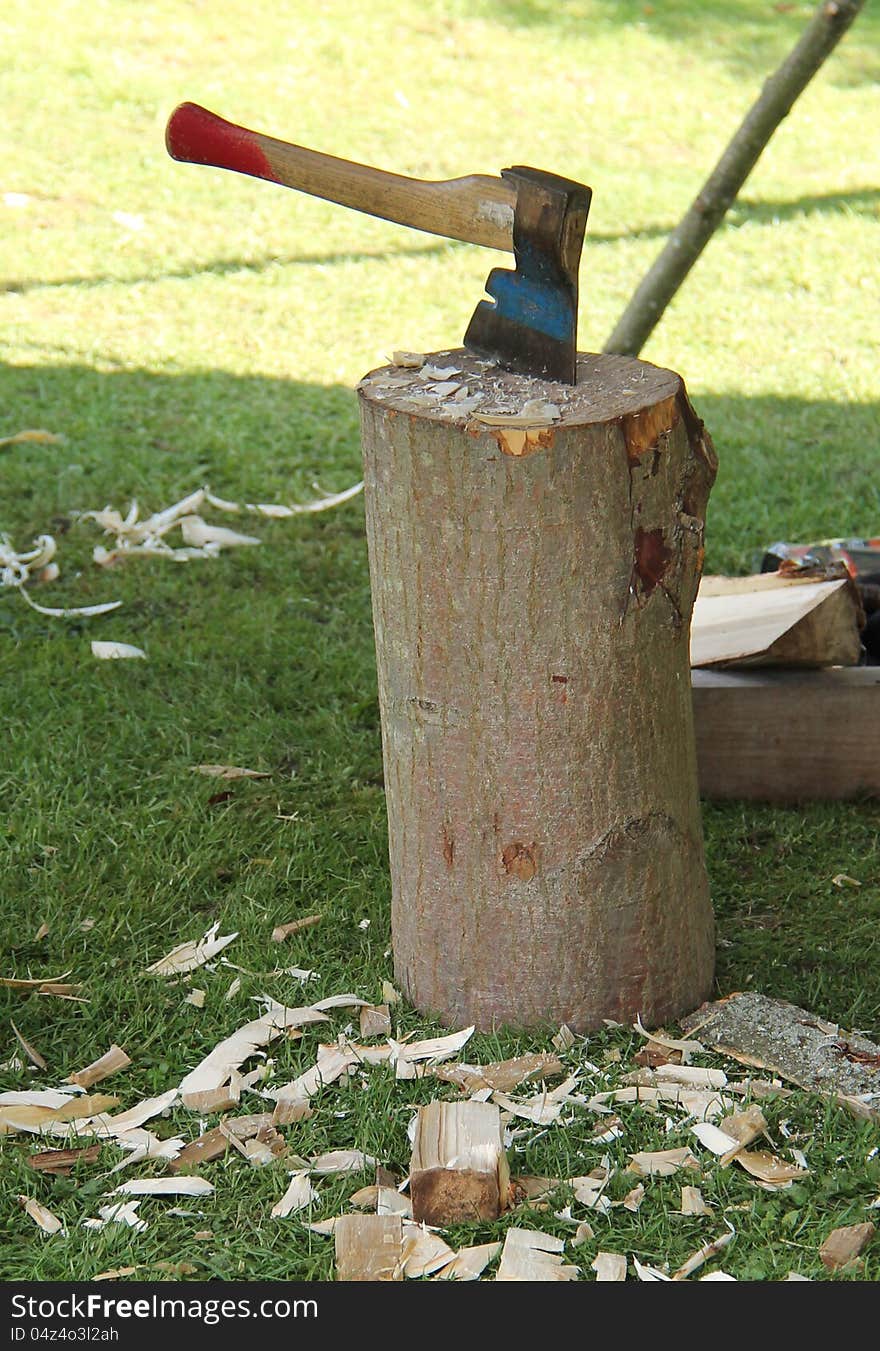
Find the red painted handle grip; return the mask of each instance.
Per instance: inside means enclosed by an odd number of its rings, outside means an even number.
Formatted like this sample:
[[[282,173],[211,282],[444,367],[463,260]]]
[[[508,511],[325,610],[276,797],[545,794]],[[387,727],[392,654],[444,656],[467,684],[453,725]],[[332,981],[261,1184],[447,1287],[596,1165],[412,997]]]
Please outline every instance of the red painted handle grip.
[[[166,128],[166,145],[169,155],[176,160],[223,168],[276,182],[283,182],[273,170],[260,145],[261,138],[258,134],[224,119],[197,104],[186,102],[178,106],[172,114]]]

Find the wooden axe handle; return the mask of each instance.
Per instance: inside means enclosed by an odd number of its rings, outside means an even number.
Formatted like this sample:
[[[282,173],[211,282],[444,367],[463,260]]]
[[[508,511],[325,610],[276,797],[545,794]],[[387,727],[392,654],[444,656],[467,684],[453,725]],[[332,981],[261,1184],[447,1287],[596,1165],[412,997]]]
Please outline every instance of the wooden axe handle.
[[[287,143],[233,124],[200,106],[189,102],[179,105],[168,120],[165,142],[170,155],[177,160],[225,168],[272,181],[394,222],[436,234],[501,250],[511,251],[516,190],[501,179],[479,174],[442,181],[427,181],[405,177]]]

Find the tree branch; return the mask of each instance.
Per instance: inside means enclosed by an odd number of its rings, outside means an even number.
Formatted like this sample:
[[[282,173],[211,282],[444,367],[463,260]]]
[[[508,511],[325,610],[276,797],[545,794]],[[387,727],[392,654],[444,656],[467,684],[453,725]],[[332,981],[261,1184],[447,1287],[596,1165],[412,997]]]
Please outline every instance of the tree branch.
[[[862,9],[865,0],[822,0],[810,23],[789,56],[768,80],[711,174],[632,297],[603,350],[608,353],[637,355],[726,213],[776,129]]]

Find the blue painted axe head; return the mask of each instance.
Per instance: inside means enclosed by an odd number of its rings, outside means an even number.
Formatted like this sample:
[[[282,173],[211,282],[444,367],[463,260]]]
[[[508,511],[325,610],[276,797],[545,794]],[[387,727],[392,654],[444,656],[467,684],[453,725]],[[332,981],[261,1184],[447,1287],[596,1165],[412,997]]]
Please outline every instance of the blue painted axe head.
[[[517,192],[512,233],[516,270],[492,269],[484,289],[493,299],[479,302],[464,337],[465,348],[497,360],[506,369],[575,385],[579,262],[592,193],[589,187],[549,173],[521,165],[503,170],[502,175]]]

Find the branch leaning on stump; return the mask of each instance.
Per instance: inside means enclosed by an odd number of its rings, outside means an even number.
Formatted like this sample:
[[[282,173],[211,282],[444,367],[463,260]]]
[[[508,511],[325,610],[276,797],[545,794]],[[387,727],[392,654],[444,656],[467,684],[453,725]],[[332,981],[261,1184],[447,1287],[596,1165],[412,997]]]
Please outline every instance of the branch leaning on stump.
[[[794,49],[769,79],[706,182],[633,295],[603,350],[607,353],[637,356],[737,195],[782,120],[856,18],[865,0],[823,0]]]

